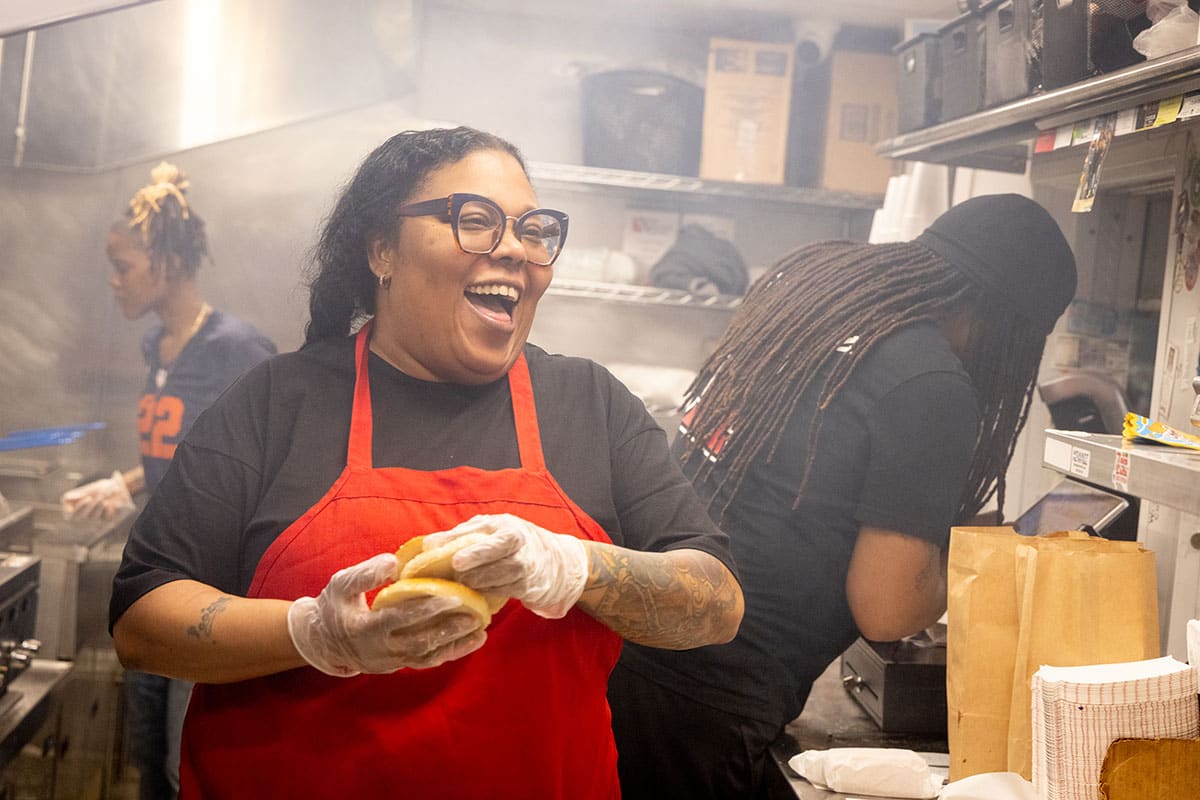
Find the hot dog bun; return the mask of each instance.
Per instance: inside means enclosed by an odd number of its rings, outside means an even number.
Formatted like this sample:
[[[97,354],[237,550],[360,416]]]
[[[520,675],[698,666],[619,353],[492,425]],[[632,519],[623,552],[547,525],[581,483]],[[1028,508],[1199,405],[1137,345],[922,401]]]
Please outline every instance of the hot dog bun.
[[[371,609],[376,610],[396,605],[413,598],[431,596],[452,596],[461,600],[462,607],[454,609],[454,613],[468,612],[479,618],[482,627],[486,628],[490,623],[492,615],[487,599],[480,593],[457,582],[438,578],[407,578],[398,580],[380,590],[374,599]]]
[[[461,549],[487,539],[488,534],[471,532],[430,550],[422,550],[424,536],[415,537],[397,551],[398,568],[397,573],[400,578],[425,577],[453,580],[456,576],[451,563],[452,556]]]
[[[491,616],[503,606],[508,598],[501,596],[481,593],[456,581],[451,559],[457,551],[486,539],[487,533],[470,533],[428,551],[424,550],[424,536],[416,536],[409,540],[396,552],[397,564],[397,580],[379,592],[372,605],[373,609],[387,607],[415,597],[435,595],[460,597],[463,604],[462,609],[474,613],[481,618],[484,628],[490,623]]]

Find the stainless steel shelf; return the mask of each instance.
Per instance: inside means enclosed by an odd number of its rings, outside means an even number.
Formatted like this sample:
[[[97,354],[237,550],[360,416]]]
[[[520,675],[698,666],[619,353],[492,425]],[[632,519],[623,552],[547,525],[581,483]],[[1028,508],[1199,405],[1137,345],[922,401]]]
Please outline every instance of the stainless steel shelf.
[[[556,278],[547,291],[548,294],[639,305],[661,305],[694,308],[704,310],[731,310],[740,305],[743,297],[726,295],[700,295],[678,290],[636,285],[616,284]]]
[[[1126,68],[923,129],[899,135],[880,143],[876,151],[885,157],[1018,171],[1023,170],[1029,141],[1041,130],[1200,89],[1200,45]]]
[[[681,195],[744,199],[754,201],[857,211],[868,211],[880,208],[883,199],[882,195],[820,190],[807,188],[704,180],[695,177],[539,162],[533,162],[528,165],[531,178],[535,184],[555,184],[576,188],[616,189]]]
[[[1126,440],[1120,436],[1050,429],[1046,431],[1043,455],[1043,465],[1068,476],[1079,478],[1093,484],[1162,504],[1192,514],[1200,514],[1200,452],[1181,448]]]

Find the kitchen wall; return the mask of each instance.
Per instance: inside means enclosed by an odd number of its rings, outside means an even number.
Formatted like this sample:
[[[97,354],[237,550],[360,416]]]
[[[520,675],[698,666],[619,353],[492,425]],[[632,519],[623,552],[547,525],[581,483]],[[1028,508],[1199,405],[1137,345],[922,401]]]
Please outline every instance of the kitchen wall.
[[[726,35],[760,35],[763,17],[717,15],[698,28],[652,17],[593,20],[581,27],[566,17],[530,17],[457,2],[420,4],[391,19],[397,27],[387,33],[400,48],[413,47],[411,65],[386,100],[218,143],[87,169],[0,166],[0,431],[96,420],[108,422],[108,429],[55,452],[22,451],[16,456],[60,459],[87,474],[136,464],[135,404],[144,376],[138,341],[153,320],[125,321],[111,299],[103,247],[105,231],[161,156],[172,159],[192,175],[191,201],[208,223],[213,262],[202,267],[200,281],[207,298],[220,308],[254,322],[286,351],[299,345],[307,312],[301,272],[320,220],[362,156],[390,134],[423,121],[459,122],[489,129],[513,140],[531,160],[580,163],[581,144],[579,78],[590,69],[659,64],[681,71],[703,69],[708,36],[724,25]],[[552,350],[693,369],[723,328],[728,315],[669,309],[636,309],[547,296],[540,311],[533,340]],[[622,201],[544,190],[542,200],[571,206],[573,246],[608,246],[618,241]],[[760,249],[747,260],[758,264],[805,240],[846,236],[845,221],[837,214],[786,209],[765,227],[785,234],[777,246],[749,226]],[[77,116],[64,107],[60,123],[68,127]],[[111,13],[137,14],[159,3]],[[136,135],[117,126],[108,136]]]

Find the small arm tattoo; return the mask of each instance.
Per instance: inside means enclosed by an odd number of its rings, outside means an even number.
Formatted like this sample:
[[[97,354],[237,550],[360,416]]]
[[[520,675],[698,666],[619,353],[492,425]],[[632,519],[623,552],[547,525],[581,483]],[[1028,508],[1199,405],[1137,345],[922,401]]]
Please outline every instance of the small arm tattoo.
[[[591,569],[588,594],[594,615],[629,640],[652,646],[673,649],[685,649],[724,640],[727,613],[737,606],[737,586],[719,561],[700,554],[683,564],[656,554],[643,553],[611,547],[591,547]]]
[[[198,625],[190,626],[187,630],[187,634],[193,638],[212,641],[212,629],[215,618],[232,599],[224,596],[217,599],[201,612],[201,618]]]

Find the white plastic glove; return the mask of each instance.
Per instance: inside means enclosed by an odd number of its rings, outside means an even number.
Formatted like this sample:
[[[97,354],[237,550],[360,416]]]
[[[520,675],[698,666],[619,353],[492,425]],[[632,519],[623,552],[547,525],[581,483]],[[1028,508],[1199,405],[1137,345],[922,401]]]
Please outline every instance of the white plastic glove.
[[[423,597],[411,599],[393,607],[372,611],[368,606],[364,592],[391,582],[396,571],[396,559],[393,553],[384,553],[335,573],[317,598],[302,597],[294,601],[288,612],[288,630],[296,649],[307,662],[320,671],[336,677],[350,677],[361,673],[386,674],[405,668],[429,668],[461,657],[481,647],[486,639],[477,617],[466,613],[445,613],[461,606],[461,601],[452,597]]]
[[[534,613],[549,619],[561,618],[574,606],[583,592],[589,572],[589,557],[582,541],[572,535],[553,533],[512,514],[477,515],[450,530],[426,536],[424,546],[428,550],[466,534],[480,532],[490,534],[487,540],[464,548],[455,553],[451,562],[460,581],[466,585],[484,592],[515,597]]]
[[[108,478],[100,479],[68,491],[61,496],[61,503],[64,518],[69,520],[74,518],[111,520],[119,511],[133,510],[135,506],[127,486],[121,472],[117,470]]]

